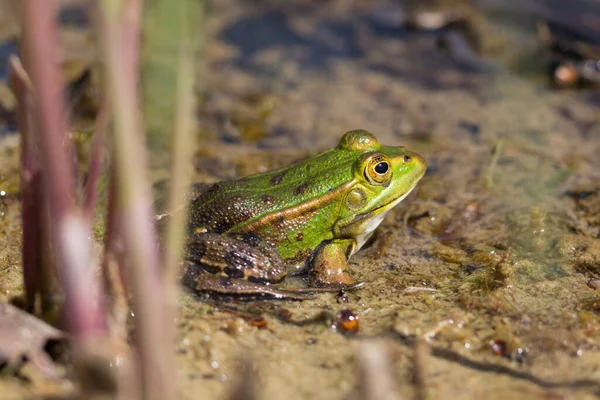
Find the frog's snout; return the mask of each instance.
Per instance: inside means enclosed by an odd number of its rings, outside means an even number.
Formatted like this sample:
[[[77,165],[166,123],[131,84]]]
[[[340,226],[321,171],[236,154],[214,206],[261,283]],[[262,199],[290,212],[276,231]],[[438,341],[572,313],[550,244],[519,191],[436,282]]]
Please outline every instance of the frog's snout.
[[[421,156],[418,154],[414,153],[410,156],[414,161],[423,171],[423,173],[426,171],[427,167],[427,163],[425,159]]]
[[[422,175],[423,174],[424,174],[427,168],[427,163],[423,157],[417,153],[409,152],[403,156],[403,159],[404,163],[411,163],[414,169],[412,170],[420,171]]]

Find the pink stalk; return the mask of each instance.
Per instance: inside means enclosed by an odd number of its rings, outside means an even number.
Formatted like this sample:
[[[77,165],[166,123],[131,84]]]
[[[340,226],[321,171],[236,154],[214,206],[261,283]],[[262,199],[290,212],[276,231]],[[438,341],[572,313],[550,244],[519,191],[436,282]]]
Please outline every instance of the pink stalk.
[[[138,68],[139,60],[139,45],[140,20],[142,4],[141,0],[129,0],[124,4],[122,38],[123,43],[127,43],[123,47],[123,66],[127,79],[137,83]],[[97,181],[100,175],[102,168],[102,153],[109,121],[108,110],[108,104],[104,101],[98,113],[96,121],[96,126],[92,148],[92,154],[90,162],[88,185],[84,202],[84,209],[85,215],[91,218],[93,214],[96,203],[97,191]]]
[[[123,74],[126,75],[126,80],[133,82],[137,85],[138,76],[140,43],[139,44],[142,2],[141,0],[129,0],[123,6],[123,19],[121,25],[121,39],[123,44],[121,51]],[[121,283],[126,286],[127,282],[127,277],[124,270],[125,264],[125,256],[120,245],[122,238],[122,230],[121,217],[117,206],[118,198],[118,186],[116,180],[116,167],[112,166],[109,181],[109,201],[107,210],[107,214],[105,244],[105,260],[104,271],[105,275],[109,274],[107,262],[111,258],[116,261],[120,268],[121,278]],[[119,313],[118,309],[113,309],[112,312]],[[106,102],[105,107],[111,105]],[[108,109],[104,109],[105,112],[108,113]],[[110,290],[116,289],[111,287]],[[118,308],[118,304],[114,306]]]
[[[34,314],[36,296],[39,292],[40,262],[39,253],[41,249],[41,230],[37,228],[43,223],[39,210],[39,205],[41,198],[40,166],[37,160],[32,134],[34,133],[33,108],[33,91],[31,83],[18,58],[12,57],[9,64],[9,79],[11,88],[17,99],[19,105],[18,110],[18,123],[20,128],[21,142],[21,173],[20,186],[22,202],[22,222],[23,236],[22,247],[23,269],[27,311]]]
[[[174,399],[174,382],[171,370],[164,367],[171,365],[171,343],[164,343],[165,325],[174,323],[165,319],[165,297],[163,288],[160,282],[159,258],[155,230],[153,223],[149,180],[147,174],[147,158],[136,93],[137,86],[134,77],[129,73],[131,66],[124,66],[123,54],[130,54],[138,49],[132,48],[133,42],[123,41],[123,2],[118,0],[102,0],[100,4],[101,24],[101,31],[107,76],[109,98],[114,118],[113,148],[118,187],[117,209],[122,218],[122,229],[125,248],[130,265],[128,286],[132,289],[134,297],[134,308],[136,316],[136,331],[142,374],[144,399]],[[127,13],[132,12],[130,8],[126,8]],[[135,0],[135,4],[141,4]]]
[[[137,86],[138,79],[140,47],[141,17],[143,4],[141,0],[125,0],[123,3],[122,15],[123,13],[121,36],[123,44],[121,56],[122,58],[122,67],[125,71],[126,79]]]
[[[55,2],[51,0],[22,0],[25,49],[27,64],[36,92],[41,162],[50,218],[52,244],[57,256],[59,277],[65,294],[65,316],[68,329],[77,337],[85,341],[93,338],[103,329],[102,316],[97,299],[97,287],[94,276],[91,241],[91,232],[85,220],[77,213],[74,202],[75,192],[72,170],[68,160],[68,152],[65,148],[65,104],[57,61],[57,28],[55,22],[56,11]]]

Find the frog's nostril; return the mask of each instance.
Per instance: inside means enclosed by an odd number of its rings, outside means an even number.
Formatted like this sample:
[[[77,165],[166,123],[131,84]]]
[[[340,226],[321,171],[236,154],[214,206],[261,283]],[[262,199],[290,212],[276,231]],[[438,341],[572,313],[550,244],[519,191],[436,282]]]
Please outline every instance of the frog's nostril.
[[[405,155],[404,158],[404,162],[408,162],[411,161],[412,157],[409,155]]]

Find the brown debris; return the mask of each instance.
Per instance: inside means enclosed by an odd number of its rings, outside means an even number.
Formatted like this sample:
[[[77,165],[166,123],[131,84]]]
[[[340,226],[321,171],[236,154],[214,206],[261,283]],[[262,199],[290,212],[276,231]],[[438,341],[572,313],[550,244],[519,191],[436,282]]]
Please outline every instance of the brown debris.
[[[555,249],[558,255],[574,266],[576,270],[583,272],[590,272],[594,274],[600,273],[600,239],[595,239],[586,237],[579,235],[564,235],[558,242]]]
[[[264,317],[260,316],[256,316],[256,317],[251,318],[248,322],[249,325],[257,328],[260,329],[266,328],[268,326],[268,322]]]
[[[54,362],[49,352],[53,348],[57,348],[62,343],[66,343],[68,338],[64,333],[16,307],[9,304],[0,304],[0,369],[9,368],[15,371],[19,370],[25,363],[29,363],[37,369],[44,376],[50,379],[59,379],[62,374]]]

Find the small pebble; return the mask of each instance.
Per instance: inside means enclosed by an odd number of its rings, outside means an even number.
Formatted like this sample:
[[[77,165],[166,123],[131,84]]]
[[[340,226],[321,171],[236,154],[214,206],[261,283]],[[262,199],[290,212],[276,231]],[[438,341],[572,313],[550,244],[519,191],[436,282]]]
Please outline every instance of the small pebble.
[[[359,330],[359,319],[357,315],[350,309],[345,309],[338,312],[336,317],[337,323],[337,327],[341,330],[348,333],[357,333]]]
[[[600,279],[591,279],[587,282],[587,286],[592,289],[596,290],[600,290]]]

